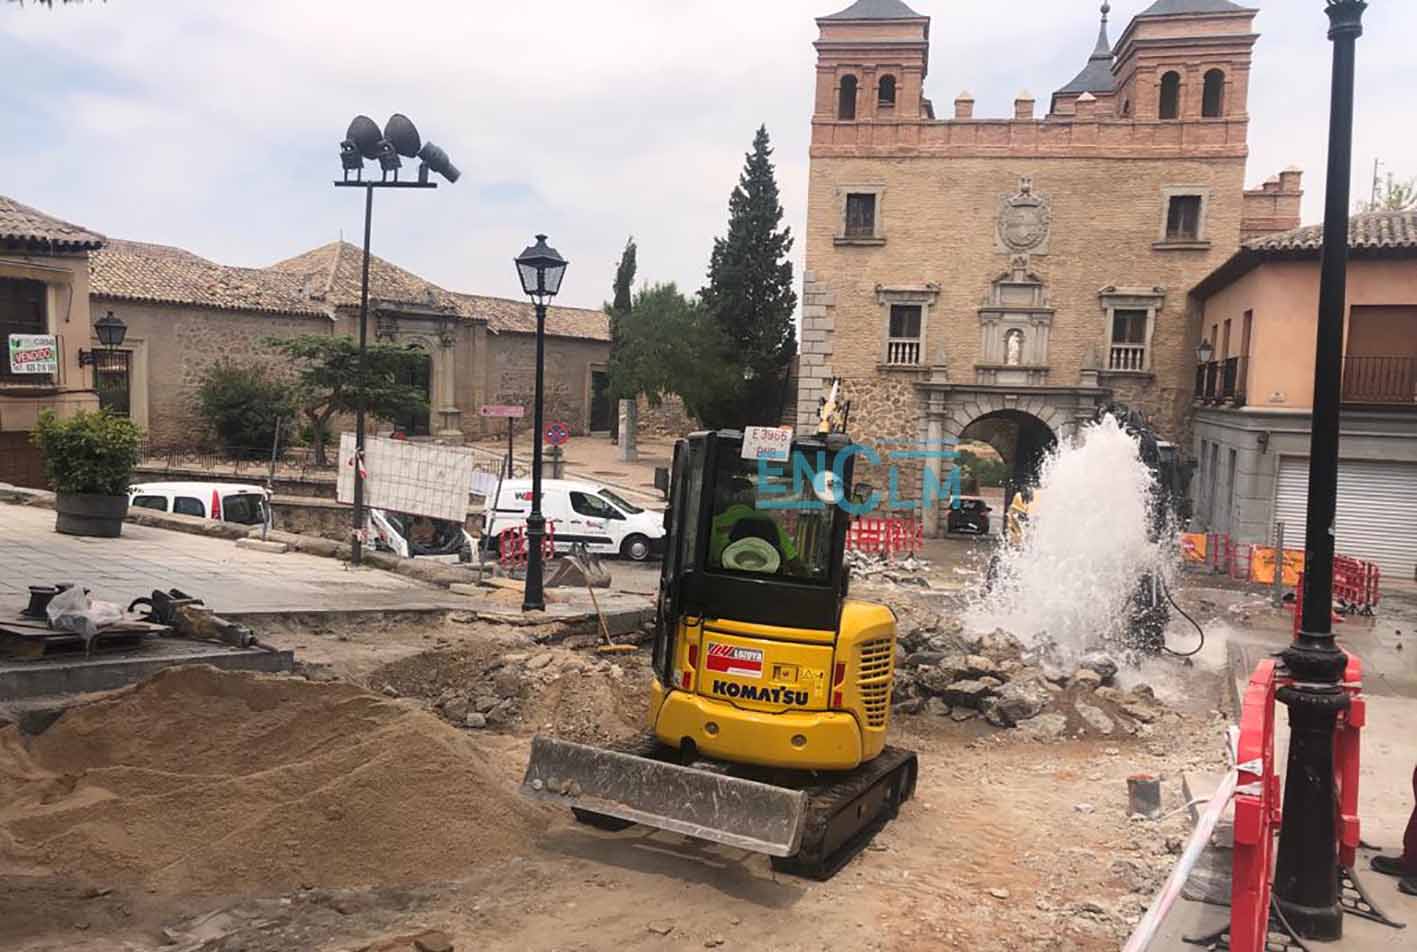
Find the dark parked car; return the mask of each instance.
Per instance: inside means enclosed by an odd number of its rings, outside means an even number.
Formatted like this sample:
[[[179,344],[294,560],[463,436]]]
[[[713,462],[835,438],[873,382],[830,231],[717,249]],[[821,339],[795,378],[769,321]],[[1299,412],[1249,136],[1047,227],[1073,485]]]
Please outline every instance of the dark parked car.
[[[947,532],[964,532],[987,535],[989,531],[989,514],[992,510],[983,499],[975,497],[961,497],[959,509],[952,507],[948,510],[947,525]]]

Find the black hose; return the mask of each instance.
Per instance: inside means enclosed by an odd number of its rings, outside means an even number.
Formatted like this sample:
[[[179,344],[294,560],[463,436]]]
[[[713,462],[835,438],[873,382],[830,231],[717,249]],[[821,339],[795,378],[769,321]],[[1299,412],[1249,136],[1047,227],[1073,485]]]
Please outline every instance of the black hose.
[[[1169,589],[1164,582],[1159,579],[1162,589],[1171,605],[1188,621],[1193,625],[1198,633],[1200,640],[1197,646],[1189,652],[1178,652],[1163,644],[1161,649],[1174,656],[1182,658],[1188,658],[1196,655],[1204,648],[1206,637],[1202,627],[1176,602]]]

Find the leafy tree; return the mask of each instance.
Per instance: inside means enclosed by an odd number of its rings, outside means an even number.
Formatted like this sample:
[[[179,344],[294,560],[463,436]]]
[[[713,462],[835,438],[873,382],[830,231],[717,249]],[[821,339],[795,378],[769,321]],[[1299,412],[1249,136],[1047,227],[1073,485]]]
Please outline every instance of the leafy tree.
[[[1417,207],[1417,178],[1404,181],[1397,180],[1390,172],[1385,183],[1378,183],[1375,200],[1360,202],[1357,207],[1360,212],[1403,211]]]
[[[958,464],[965,472],[961,479],[966,483],[972,478],[979,487],[997,487],[1002,485],[1009,475],[1008,466],[1001,460],[990,457],[982,457],[967,449],[960,449],[958,455]]]
[[[787,258],[794,244],[789,228],[781,226],[782,213],[768,133],[764,125],[757,132],[738,184],[730,196],[727,236],[715,239],[708,272],[708,285],[699,292],[704,306],[727,340],[740,372],[735,384],[705,407],[703,419],[712,427],[775,420],[781,401],[781,387],[796,348],[793,316],[797,301],[791,263]]]
[[[370,343],[361,369],[358,343],[352,337],[305,335],[292,338],[268,338],[267,343],[298,364],[295,403],[309,421],[312,445],[317,465],[328,465],[326,448],[331,418],[337,413],[355,413],[362,405],[368,415],[385,420],[424,411],[428,404],[421,389],[402,382],[422,358],[419,351],[382,343]]]
[[[720,331],[698,302],[686,298],[672,282],[645,287],[633,295],[633,305],[621,319],[621,347],[610,357],[610,376],[626,399],[643,394],[651,406],[658,406],[667,394],[681,395],[689,412],[698,416],[699,408],[733,386],[738,367],[726,355],[729,349]]]
[[[271,377],[265,368],[221,360],[209,366],[198,389],[198,410],[223,446],[241,455],[256,457],[269,453],[279,421],[289,422],[295,413],[289,384]]]
[[[613,302],[604,306],[609,319],[611,366],[615,363],[614,356],[619,348],[619,325],[621,318],[629,313],[633,304],[632,291],[637,269],[637,246],[632,235],[628,239],[617,266],[613,287]],[[629,399],[635,397],[633,393],[621,392],[612,373],[609,383],[610,389],[607,397],[613,399]],[[611,420],[611,442],[618,442],[618,411],[612,407]]]

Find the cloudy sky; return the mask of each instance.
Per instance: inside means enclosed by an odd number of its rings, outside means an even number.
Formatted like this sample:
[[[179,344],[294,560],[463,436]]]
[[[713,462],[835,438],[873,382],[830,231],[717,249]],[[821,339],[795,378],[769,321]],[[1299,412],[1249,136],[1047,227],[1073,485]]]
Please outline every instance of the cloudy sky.
[[[787,220],[798,234],[803,226],[816,16],[836,12],[847,0],[359,0],[119,0],[49,8],[0,2],[0,57],[11,79],[0,87],[6,154],[0,166],[0,193],[117,237],[177,245],[220,262],[260,267],[337,238],[360,241],[362,204],[357,193],[330,186],[339,169],[337,146],[352,115],[404,112],[463,169],[461,181],[433,192],[380,193],[375,200],[374,251],[451,289],[501,295],[518,294],[511,258],[540,230],[572,261],[561,301],[593,308],[608,298],[614,263],[627,234],[640,242],[640,279],[674,280],[690,290],[701,286],[713,236],[724,229],[727,200],[756,127],[764,122],[772,134]],[[1016,93],[1027,88],[1041,101],[1080,70],[1096,38],[1098,0],[909,0],[933,20],[929,97],[946,108],[962,88],[974,92],[979,116],[1007,116]],[[1293,163],[1306,170],[1305,222],[1321,217],[1330,53],[1322,0],[1258,0],[1260,41],[1252,82],[1250,185]],[[1360,49],[1354,188],[1367,195],[1374,157],[1403,177],[1417,176],[1417,73],[1411,68],[1410,41],[1417,32],[1417,2],[1372,0]],[[1151,0],[1113,0],[1112,39]]]

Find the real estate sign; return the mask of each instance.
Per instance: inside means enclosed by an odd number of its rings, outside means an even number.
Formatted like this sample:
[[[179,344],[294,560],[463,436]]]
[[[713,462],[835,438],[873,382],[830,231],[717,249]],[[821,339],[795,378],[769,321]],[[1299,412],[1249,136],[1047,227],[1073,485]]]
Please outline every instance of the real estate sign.
[[[58,351],[57,338],[53,335],[11,334],[8,339],[9,365],[11,374],[58,374]]]

